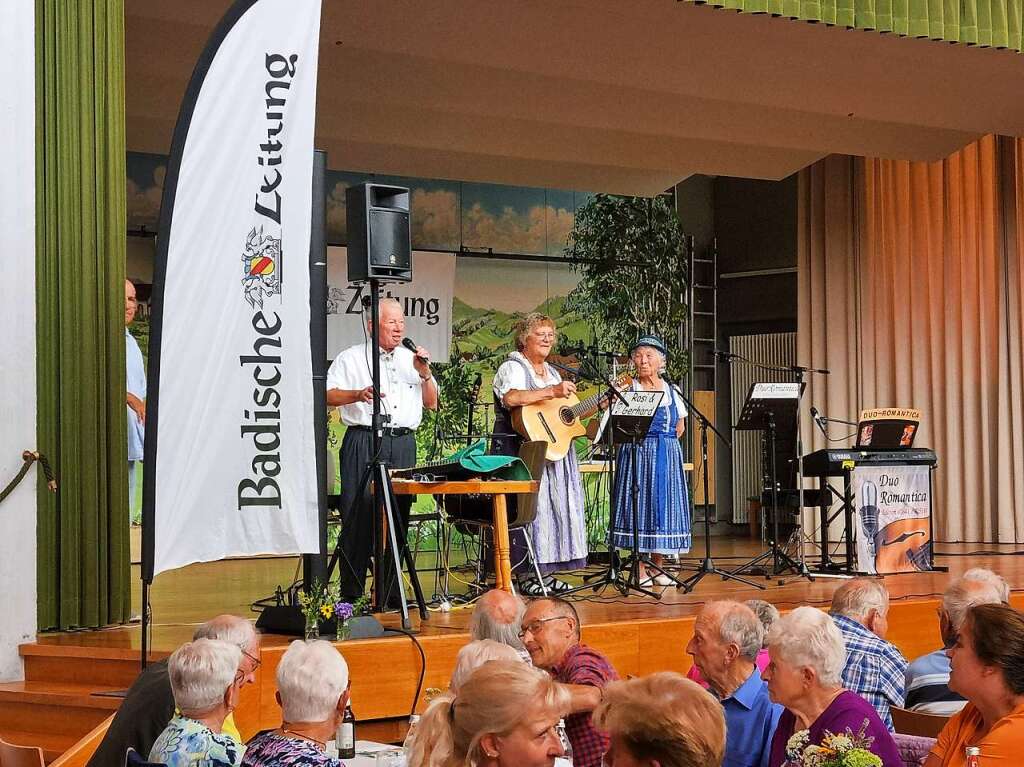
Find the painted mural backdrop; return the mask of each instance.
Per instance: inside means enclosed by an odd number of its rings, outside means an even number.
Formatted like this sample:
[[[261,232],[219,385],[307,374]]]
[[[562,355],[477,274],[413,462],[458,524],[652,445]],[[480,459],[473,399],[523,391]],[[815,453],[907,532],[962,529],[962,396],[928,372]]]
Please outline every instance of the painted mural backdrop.
[[[327,230],[329,244],[342,245],[347,242],[345,196],[347,187],[369,181],[406,187],[411,191],[413,249],[457,252],[464,248],[479,252],[504,254],[561,256],[573,224],[576,209],[591,198],[591,193],[574,191],[380,175],[328,170]],[[127,156],[127,217],[129,233],[152,234],[157,228],[167,158],[162,155],[131,152]]]

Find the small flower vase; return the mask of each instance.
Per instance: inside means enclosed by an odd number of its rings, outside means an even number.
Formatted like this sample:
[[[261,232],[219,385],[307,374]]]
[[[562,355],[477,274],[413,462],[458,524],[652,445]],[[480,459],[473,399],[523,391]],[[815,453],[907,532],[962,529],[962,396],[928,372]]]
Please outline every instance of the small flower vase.
[[[340,623],[337,627],[337,641],[345,641],[349,639],[351,635],[351,628],[347,621]]]
[[[314,640],[319,638],[320,634],[319,622],[317,617],[312,615],[306,615],[304,637],[307,640]]]

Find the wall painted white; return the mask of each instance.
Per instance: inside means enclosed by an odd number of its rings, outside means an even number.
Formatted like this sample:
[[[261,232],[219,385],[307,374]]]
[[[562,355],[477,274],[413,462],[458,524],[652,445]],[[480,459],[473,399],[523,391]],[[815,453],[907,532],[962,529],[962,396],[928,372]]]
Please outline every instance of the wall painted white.
[[[0,258],[3,264],[3,277],[0,281],[0,327],[4,328],[0,356],[0,486],[6,485],[21,466],[21,451],[36,448],[35,222],[35,173],[34,4],[20,0],[0,0],[0,50],[4,51],[7,87],[0,102],[0,146],[5,147],[5,172],[0,175]],[[17,651],[19,643],[34,640],[37,626],[36,595],[36,468],[0,506],[0,592],[4,601],[0,625],[0,681],[23,679],[23,667]]]

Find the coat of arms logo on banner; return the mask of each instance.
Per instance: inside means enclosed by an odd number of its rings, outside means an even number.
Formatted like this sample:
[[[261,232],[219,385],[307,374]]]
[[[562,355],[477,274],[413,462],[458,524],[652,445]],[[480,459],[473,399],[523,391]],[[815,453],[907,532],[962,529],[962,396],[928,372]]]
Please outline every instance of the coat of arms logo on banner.
[[[282,291],[281,266],[281,239],[264,235],[263,226],[257,231],[255,226],[249,233],[246,239],[243,261],[243,277],[242,281],[245,297],[252,308],[263,308],[263,299],[276,295],[280,296]]]

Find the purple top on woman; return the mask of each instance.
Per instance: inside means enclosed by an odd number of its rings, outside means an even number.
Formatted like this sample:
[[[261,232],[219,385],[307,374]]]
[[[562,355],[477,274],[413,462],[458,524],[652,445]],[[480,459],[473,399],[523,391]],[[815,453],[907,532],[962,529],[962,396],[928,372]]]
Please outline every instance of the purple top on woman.
[[[848,728],[854,735],[858,734],[867,720],[865,735],[874,739],[869,750],[881,758],[884,767],[903,767],[903,762],[891,734],[883,723],[872,705],[855,693],[843,690],[809,727],[810,744],[820,744],[826,733],[844,734]],[[786,761],[786,744],[794,733],[797,722],[796,716],[787,708],[781,715],[771,746],[769,767],[782,767]]]

